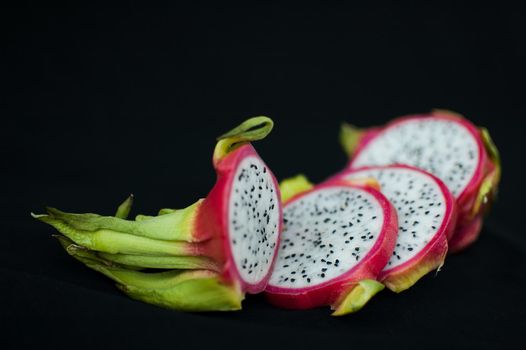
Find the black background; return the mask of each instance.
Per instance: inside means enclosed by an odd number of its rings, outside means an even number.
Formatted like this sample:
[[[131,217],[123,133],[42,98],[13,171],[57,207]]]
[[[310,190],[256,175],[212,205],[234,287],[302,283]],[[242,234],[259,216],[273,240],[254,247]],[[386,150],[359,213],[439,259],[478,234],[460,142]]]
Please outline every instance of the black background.
[[[259,346],[266,348],[279,345],[323,347],[380,346],[409,347],[493,347],[521,340],[526,324],[525,238],[523,225],[525,188],[521,168],[525,120],[526,10],[520,3],[495,3],[491,6],[447,4],[435,7],[372,2],[368,5],[306,5],[197,5],[150,9],[132,5],[120,8],[40,8],[34,5],[2,9],[2,135],[1,139],[2,175],[0,255],[3,330],[1,338],[13,347],[47,345],[78,347],[101,345],[165,347]],[[259,296],[248,296],[240,313],[192,314],[166,310],[131,300],[118,292],[110,281],[69,258],[51,237],[52,229],[29,218],[29,211],[40,212],[45,204],[71,211],[110,214],[130,191],[136,195],[135,213],[153,214],[160,207],[183,207],[206,195],[216,179],[210,160],[216,137],[251,115],[268,115],[276,121],[272,135],[254,146],[280,179],[302,171],[318,182],[343,167],[346,159],[337,142],[339,124],[345,120],[364,126],[384,123],[397,115],[429,111],[433,108],[453,109],[490,130],[503,156],[503,171],[500,198],[486,222],[480,240],[466,252],[449,258],[438,276],[430,275],[402,295],[382,291],[361,313],[342,318],[331,318],[328,309],[289,311],[272,308]]]

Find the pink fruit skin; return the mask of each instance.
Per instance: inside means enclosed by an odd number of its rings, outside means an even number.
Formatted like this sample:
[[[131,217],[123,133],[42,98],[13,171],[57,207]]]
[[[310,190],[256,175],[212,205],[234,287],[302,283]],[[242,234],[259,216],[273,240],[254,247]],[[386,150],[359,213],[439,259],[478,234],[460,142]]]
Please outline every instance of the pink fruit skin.
[[[353,153],[353,157],[346,168],[353,169],[353,160],[369,143],[387,129],[404,122],[412,120],[425,119],[429,118],[451,120],[463,125],[473,136],[476,141],[479,155],[479,162],[471,180],[462,193],[456,196],[458,212],[457,228],[449,241],[449,252],[458,252],[468,245],[457,246],[458,242],[467,242],[468,240],[460,236],[469,233],[470,237],[469,242],[471,243],[476,240],[480,232],[482,225],[469,225],[475,219],[472,211],[473,205],[478,193],[482,180],[491,170],[494,166],[488,156],[482,141],[479,130],[469,121],[452,112],[438,110],[429,114],[417,115],[408,115],[397,118],[389,123],[381,129],[375,128],[366,131],[362,137],[359,144]],[[470,230],[461,229],[465,226],[471,226]],[[455,239],[452,238],[458,235]]]
[[[228,223],[229,211],[229,201],[233,182],[237,167],[242,160],[251,156],[260,158],[251,144],[244,144],[223,158],[213,163],[217,174],[216,183],[198,210],[195,226],[197,240],[202,241],[201,245],[203,250],[223,266],[222,277],[225,283],[239,283],[241,290],[250,293],[258,293],[264,290],[270,277],[279,246],[276,244],[274,257],[267,275],[259,283],[251,284],[243,280],[236,266],[231,248]],[[278,183],[273,174],[267,166],[279,198],[280,196]],[[278,232],[278,243],[281,234],[282,226],[282,212],[280,208]]]
[[[480,214],[475,217],[475,218],[465,225],[457,228],[457,234],[453,238],[450,243],[450,253],[455,253],[463,250],[472,244],[478,237],[480,231],[482,227],[483,219],[482,215]]]
[[[384,228],[372,249],[368,253],[355,267],[338,277],[316,286],[305,288],[285,288],[274,286],[269,284],[265,292],[266,299],[272,304],[283,308],[294,309],[307,309],[327,305],[333,305],[353,289],[358,282],[364,279],[376,279],[389,260],[395,245],[398,228],[397,211],[381,193],[369,187],[349,184],[340,180],[335,180],[317,186],[309,191],[301,193],[289,199],[284,205],[296,200],[313,191],[334,186],[343,186],[363,189],[375,197],[384,210]]]
[[[456,201],[447,187],[442,181],[433,175],[416,167],[401,164],[389,165],[390,168],[396,167],[397,168],[408,169],[423,173],[432,178],[438,185],[445,199],[446,210],[444,215],[444,219],[433,238],[422,251],[406,262],[391,269],[383,270],[377,279],[387,285],[391,290],[398,291],[404,290],[425,274],[430,271],[442,265],[448,250],[448,239],[451,239],[455,231],[458,214]],[[353,173],[365,170],[384,168],[381,166],[367,166],[349,170],[345,170],[331,177],[328,181],[337,180],[342,180]]]

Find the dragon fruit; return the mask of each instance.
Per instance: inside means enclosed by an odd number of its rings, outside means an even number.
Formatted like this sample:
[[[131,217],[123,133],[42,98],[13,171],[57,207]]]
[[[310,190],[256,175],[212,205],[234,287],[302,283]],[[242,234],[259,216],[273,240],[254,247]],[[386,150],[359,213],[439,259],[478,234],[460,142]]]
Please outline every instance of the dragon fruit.
[[[434,176],[417,168],[404,165],[367,167],[353,170],[346,170],[334,177],[334,179],[353,180],[364,178],[372,178],[378,181],[381,191],[389,200],[397,210],[399,224],[397,241],[391,258],[377,279],[393,291],[400,292],[410,287],[423,276],[429,272],[442,266],[448,249],[447,238],[453,234],[456,222],[456,202],[452,195],[443,182]]]
[[[442,110],[434,110],[430,114],[405,116],[394,120],[385,126],[361,130],[347,124],[342,127],[340,140],[345,150],[352,158],[347,168],[354,169],[366,166],[397,164],[406,164],[426,170],[439,178],[445,183],[457,201],[458,211],[458,221],[457,228],[449,242],[449,252],[456,252],[466,248],[478,238],[482,224],[482,218],[496,195],[501,172],[498,152],[486,128],[478,128],[459,114]]]
[[[268,301],[283,308],[304,309],[326,305],[330,305],[334,311],[332,315],[342,315],[359,310],[378,292],[385,287],[376,280],[391,256],[395,244],[398,224],[395,209],[381,193],[372,187],[364,184],[352,184],[346,181],[333,181],[313,187],[302,175],[283,182],[281,188],[285,199],[283,216],[284,226],[276,264],[265,294]]]
[[[254,117],[218,138],[213,157],[213,163],[217,173],[217,181],[207,197],[181,210],[162,209],[157,216],[139,216],[134,220],[126,220],[132,202],[130,198],[120,206],[115,216],[102,216],[95,214],[68,214],[53,208],[47,208],[47,215],[32,215],[36,218],[55,227],[63,236],[60,241],[70,254],[90,267],[115,280],[121,289],[134,298],[162,306],[194,311],[239,309],[245,293],[257,293],[264,290],[270,277],[273,264],[277,253],[282,223],[282,211],[279,187],[272,173],[249,142],[263,138],[272,130],[273,121],[266,117]],[[139,271],[146,268],[167,269],[163,272]]]

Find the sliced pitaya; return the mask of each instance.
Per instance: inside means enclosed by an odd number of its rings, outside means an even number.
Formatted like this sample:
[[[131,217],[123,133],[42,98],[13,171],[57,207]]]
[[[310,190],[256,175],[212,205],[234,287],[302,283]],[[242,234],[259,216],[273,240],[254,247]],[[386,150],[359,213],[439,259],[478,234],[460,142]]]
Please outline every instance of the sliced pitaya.
[[[380,192],[369,186],[353,185],[345,181],[335,181],[312,187],[305,178],[300,176],[282,183],[282,190],[287,199],[284,203],[284,227],[276,264],[266,292],[267,299],[273,304],[284,308],[303,309],[329,305],[335,310],[333,315],[341,315],[359,310],[370,298],[385,287],[376,280],[391,256],[395,244],[398,225],[396,211],[389,202]]]
[[[394,120],[385,126],[362,130],[349,125],[343,125],[340,139],[345,150],[352,158],[347,168],[355,169],[366,166],[397,164],[406,164],[426,170],[442,180],[457,200],[459,215],[457,229],[449,243],[450,253],[461,250],[477,239],[481,226],[481,217],[495,196],[500,178],[500,162],[498,152],[486,129],[476,127],[466,119],[455,113],[442,110],[436,110],[429,114],[405,116]]]
[[[121,205],[115,216],[102,216],[95,214],[71,214],[47,207],[48,215],[33,215],[38,219],[52,225],[71,241],[68,252],[85,263],[85,255],[92,257],[89,266],[113,278],[125,292],[135,298],[161,305],[187,310],[213,310],[238,309],[245,292],[256,293],[263,291],[267,284],[277,252],[282,222],[281,202],[279,188],[273,174],[249,142],[264,138],[272,129],[273,121],[266,117],[256,117],[250,119],[231,131],[220,137],[214,152],[213,163],[217,173],[217,182],[207,197],[182,210],[162,210],[157,217],[139,216],[134,220],[126,220],[131,204],[131,199]],[[193,271],[156,274],[136,271],[143,268],[170,269],[184,269]],[[169,294],[158,291],[153,296],[137,292],[137,288],[156,291],[157,286],[169,286]],[[201,296],[217,293],[214,300],[224,300],[225,304],[214,302],[207,303]],[[186,289],[179,284],[183,279],[187,287],[191,281],[192,288]],[[215,292],[206,288],[213,285],[221,285]],[[206,282],[200,283],[195,281],[195,275]],[[225,293],[229,294],[224,299],[217,296]],[[179,282],[171,283],[174,278]]]
[[[443,265],[448,248],[447,240],[453,233],[456,222],[456,205],[455,200],[443,182],[434,176],[417,168],[403,165],[367,167],[354,170],[345,170],[333,178],[343,180],[355,180],[365,178],[372,178],[378,181],[381,191],[393,205],[397,211],[398,219],[398,238],[392,256],[380,275],[378,280],[395,292],[400,292],[410,287],[423,276],[429,272],[439,268]]]

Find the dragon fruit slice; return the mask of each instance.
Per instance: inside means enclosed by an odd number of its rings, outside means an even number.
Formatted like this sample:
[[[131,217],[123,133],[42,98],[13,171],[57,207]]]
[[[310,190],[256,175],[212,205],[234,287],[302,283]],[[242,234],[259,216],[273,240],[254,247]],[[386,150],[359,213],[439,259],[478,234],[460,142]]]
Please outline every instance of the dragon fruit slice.
[[[410,287],[427,273],[442,266],[448,249],[447,240],[453,233],[456,221],[456,205],[455,200],[443,182],[434,176],[417,168],[402,165],[367,167],[354,170],[347,170],[335,176],[334,179],[353,180],[364,178],[373,178],[379,182],[381,191],[389,200],[397,210],[399,224],[397,241],[392,256],[380,275],[378,280],[385,284],[391,291],[400,292]]]
[[[277,260],[273,273],[266,290],[266,298],[273,304],[284,308],[303,309],[329,305],[335,310],[333,315],[342,315],[359,310],[371,297],[385,287],[375,280],[390,258],[395,244],[397,231],[397,218],[395,209],[381,193],[370,186],[354,185],[344,181],[334,181],[313,187],[302,176],[283,182],[282,189],[288,199],[284,204],[284,227]]]
[[[495,197],[500,179],[500,165],[499,154],[486,129],[476,127],[466,119],[456,113],[442,110],[434,110],[430,114],[405,116],[394,120],[385,126],[362,130],[346,124],[341,129],[340,140],[345,150],[352,158],[348,167],[354,169],[366,166],[397,164],[406,164],[426,170],[439,178],[445,183],[457,201],[459,213],[457,229],[449,243],[449,251],[454,252],[462,250],[477,239],[481,226],[481,218]]]
[[[181,210],[162,209],[158,216],[139,216],[134,220],[126,220],[131,204],[131,199],[122,204],[115,216],[102,216],[95,214],[71,214],[47,207],[47,215],[34,215],[34,217],[53,226],[71,241],[69,253],[78,258],[81,248],[92,256],[90,267],[110,275],[106,267],[111,266],[134,271],[131,282],[148,281],[152,278],[149,273],[135,271],[142,268],[201,270],[205,269],[207,278],[213,275],[216,282],[233,292],[224,300],[232,300],[231,294],[242,296],[245,292],[256,293],[263,291],[267,284],[277,252],[282,222],[280,191],[274,176],[249,142],[263,138],[272,130],[273,121],[266,117],[255,117],[246,121],[236,128],[220,137],[214,152],[213,163],[217,173],[217,181],[207,197]],[[192,294],[186,294],[177,285],[169,300],[162,297],[154,303],[165,306],[184,305],[183,298],[197,298]],[[241,298],[235,302],[220,307],[215,303],[199,303],[195,310],[239,309]],[[154,302],[141,293],[128,293],[133,297],[150,302]],[[125,284],[124,290],[131,290],[138,285]],[[112,276],[115,281],[124,281],[121,277]],[[195,276],[189,271],[188,276]],[[211,292],[204,289],[202,293]]]

